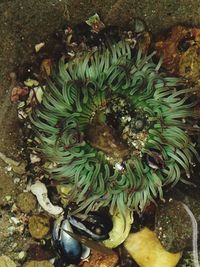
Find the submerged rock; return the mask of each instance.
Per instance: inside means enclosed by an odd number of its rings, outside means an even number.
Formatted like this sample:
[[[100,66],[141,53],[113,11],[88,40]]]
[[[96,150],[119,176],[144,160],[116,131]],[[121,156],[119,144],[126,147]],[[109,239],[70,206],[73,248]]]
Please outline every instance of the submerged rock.
[[[176,200],[171,199],[164,204],[163,204],[158,207],[156,215],[155,231],[161,243],[165,248],[167,250],[171,252],[176,252],[181,251],[192,246],[192,239],[193,231],[191,219],[189,215],[184,206],[184,202]],[[194,205],[188,204],[188,205],[196,215],[196,213],[194,210]],[[193,204],[195,202],[193,199]]]

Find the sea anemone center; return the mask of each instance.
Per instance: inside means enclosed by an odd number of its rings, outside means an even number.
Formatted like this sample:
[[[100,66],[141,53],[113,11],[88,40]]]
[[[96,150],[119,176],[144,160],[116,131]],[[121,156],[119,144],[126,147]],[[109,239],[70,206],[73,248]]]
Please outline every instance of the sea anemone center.
[[[89,124],[86,128],[86,133],[87,141],[95,148],[104,152],[107,159],[110,163],[115,164],[118,162],[120,163],[130,158],[134,155],[140,156],[142,148],[144,147],[147,136],[147,132],[149,127],[149,123],[148,114],[141,109],[135,108],[134,106],[126,97],[117,95],[108,99],[105,105],[98,108],[94,113],[91,119]]]

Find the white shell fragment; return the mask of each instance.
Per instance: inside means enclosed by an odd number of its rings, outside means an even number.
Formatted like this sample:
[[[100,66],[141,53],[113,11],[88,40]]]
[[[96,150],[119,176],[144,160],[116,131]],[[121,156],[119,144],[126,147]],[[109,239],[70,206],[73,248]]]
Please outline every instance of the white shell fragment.
[[[31,185],[30,189],[32,193],[36,196],[38,201],[40,205],[44,210],[50,214],[55,216],[59,215],[63,212],[63,208],[58,206],[54,206],[50,201],[47,194],[47,189],[44,183],[40,182],[41,181],[36,181],[35,184]]]
[[[39,52],[41,48],[45,46],[45,42],[42,42],[35,45],[35,52],[38,53]]]
[[[32,154],[31,152],[30,157],[31,163],[33,164],[41,161],[41,157],[40,159],[36,154]]]

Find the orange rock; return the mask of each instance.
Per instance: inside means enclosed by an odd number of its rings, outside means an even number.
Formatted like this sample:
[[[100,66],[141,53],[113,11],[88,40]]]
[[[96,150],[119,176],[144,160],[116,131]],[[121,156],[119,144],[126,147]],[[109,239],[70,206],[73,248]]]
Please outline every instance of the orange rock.
[[[155,44],[155,48],[158,53],[158,55],[163,57],[163,67],[165,67],[170,73],[174,74],[178,74],[179,72],[179,63],[181,55],[181,51],[179,51],[178,47],[181,40],[187,36],[190,32],[190,30],[185,27],[181,26],[174,26],[169,34],[166,39],[158,40]]]
[[[116,266],[117,262],[118,262],[118,258],[117,254],[113,252],[113,254],[111,255],[107,255],[102,253],[95,250],[92,250],[91,252],[91,256],[90,256],[88,261],[84,262],[83,267],[112,267]]]
[[[24,97],[25,98],[27,95],[28,97],[29,91],[27,87],[16,86],[14,87],[13,88],[11,93],[11,97],[10,97],[12,102],[22,101]]]
[[[200,78],[200,28],[190,28],[184,27],[179,25],[172,28],[172,29],[166,38],[162,37],[156,41],[155,46],[158,56],[163,58],[163,62],[162,65],[169,73],[180,76],[192,83],[197,83]]]

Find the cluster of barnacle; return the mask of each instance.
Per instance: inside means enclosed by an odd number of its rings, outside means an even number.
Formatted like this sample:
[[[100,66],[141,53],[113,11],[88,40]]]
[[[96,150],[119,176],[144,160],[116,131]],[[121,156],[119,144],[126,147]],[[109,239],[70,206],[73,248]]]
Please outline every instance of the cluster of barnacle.
[[[149,126],[148,115],[146,114],[141,110],[135,110],[131,107],[131,103],[129,103],[129,99],[127,99],[120,97],[115,97],[109,101],[108,105],[105,111],[105,112],[107,119],[107,123],[113,127],[113,128],[118,129],[119,132],[121,136],[122,140],[128,144],[128,146],[135,148],[135,150],[140,151],[144,146],[147,135],[147,130]]]

